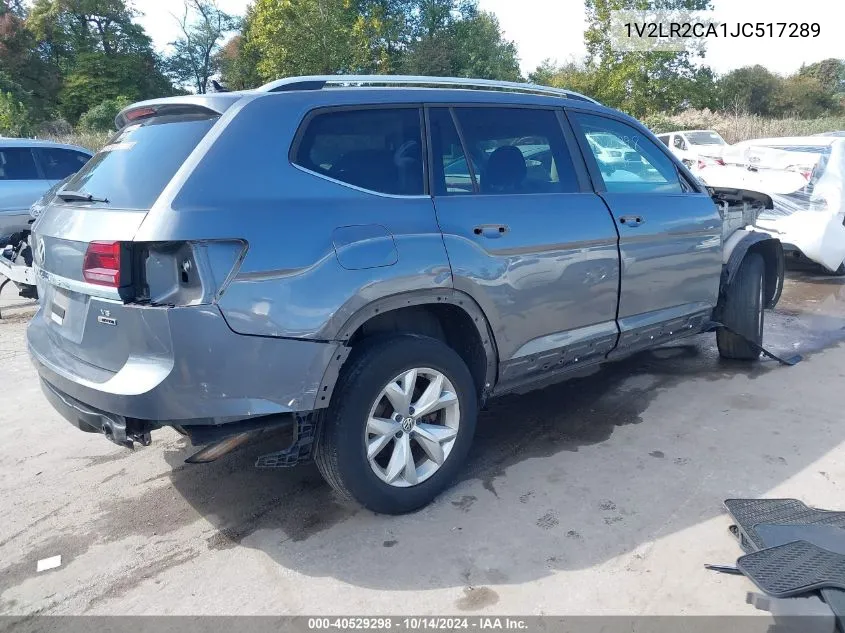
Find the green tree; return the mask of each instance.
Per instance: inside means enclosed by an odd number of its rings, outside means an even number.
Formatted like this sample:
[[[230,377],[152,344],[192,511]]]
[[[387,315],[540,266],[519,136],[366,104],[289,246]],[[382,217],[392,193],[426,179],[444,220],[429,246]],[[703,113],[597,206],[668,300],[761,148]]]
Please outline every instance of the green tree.
[[[718,83],[719,99],[721,107],[726,110],[764,116],[771,116],[777,113],[777,109],[775,105],[775,97],[783,87],[783,80],[760,65],[755,65],[734,70],[722,77]]]
[[[36,0],[27,22],[41,45],[42,55],[57,67],[63,79],[58,98],[58,108],[62,115],[73,123],[80,115],[104,100],[124,96],[135,100],[163,96],[173,93],[172,85],[162,72],[162,62],[152,49],[151,41],[141,26],[133,21],[137,13],[123,0]]]
[[[13,85],[6,83],[1,89],[12,94],[17,102],[22,103],[38,117],[47,116],[55,99],[59,85],[58,69],[42,58],[38,43],[34,34],[27,24],[27,12],[22,3],[5,0],[0,0],[0,74],[4,74]]]
[[[538,84],[567,89],[587,95],[591,95],[597,93],[596,76],[585,65],[574,62],[559,65],[547,59],[533,72],[529,76],[529,81]]]
[[[115,118],[120,111],[131,103],[131,99],[124,97],[120,97],[113,99],[108,99],[93,107],[82,115],[79,120],[79,128],[86,131],[97,132],[102,132],[113,131],[115,128]]]
[[[290,75],[329,74],[354,71],[353,65],[355,46],[353,28],[358,14],[354,6],[347,0],[257,0],[244,29],[245,42],[244,51],[255,56],[258,60],[256,68],[258,75],[263,82]]]
[[[773,108],[778,115],[792,116],[799,118],[816,118],[832,112],[838,109],[838,103],[832,91],[824,86],[817,78],[799,73],[787,78],[781,82],[781,88],[773,98]]]
[[[185,0],[184,14],[179,22],[182,33],[181,37],[172,43],[173,51],[166,60],[166,67],[170,76],[181,86],[192,85],[196,92],[201,94],[207,91],[209,78],[220,71],[220,57],[221,43],[225,34],[238,27],[238,19],[220,10],[214,0]]]
[[[426,0],[413,15],[415,19],[410,20],[413,37],[403,61],[403,70],[411,74],[473,77],[516,81],[521,79],[517,50],[514,43],[505,39],[495,14],[478,10],[475,0]]]
[[[689,103],[689,90],[702,76],[694,61],[695,56],[703,57],[704,50],[629,52],[620,52],[613,49],[611,39],[611,11],[630,9],[678,11],[700,11],[712,9],[711,0],[584,0],[588,27],[584,34],[587,51],[587,68],[595,77],[595,92],[591,95],[607,104],[624,110],[635,116],[642,116],[650,112],[665,111],[671,112],[679,110]]]
[[[845,95],[845,59],[830,58],[820,62],[802,67],[799,71],[799,75],[809,77],[816,79],[825,91],[833,95]]]
[[[246,40],[243,35],[237,34],[228,40],[221,48],[217,55],[216,63],[220,73],[222,84],[230,90],[243,90],[258,87],[262,81],[256,70],[259,59],[255,47],[246,47]]]
[[[29,110],[11,93],[0,91],[0,136],[23,137],[32,135],[33,125]]]

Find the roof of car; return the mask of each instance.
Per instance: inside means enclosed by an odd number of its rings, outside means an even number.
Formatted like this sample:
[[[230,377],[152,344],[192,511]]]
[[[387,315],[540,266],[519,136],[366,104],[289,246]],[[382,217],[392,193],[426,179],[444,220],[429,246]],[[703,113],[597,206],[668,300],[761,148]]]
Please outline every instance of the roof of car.
[[[91,155],[91,150],[80,146],[39,139],[22,138],[4,137],[0,136],[0,147],[44,147],[66,149],[78,151]]]
[[[151,108],[195,106],[221,114],[241,99],[276,98],[301,99],[314,102],[317,106],[416,102],[437,103],[461,102],[466,103],[489,103],[521,105],[569,106],[629,117],[577,92],[524,83],[491,81],[478,79],[392,76],[316,76],[312,77],[294,77],[276,81],[253,90],[187,95],[150,100],[132,104],[118,114],[116,122],[119,129],[129,122],[133,111]]]

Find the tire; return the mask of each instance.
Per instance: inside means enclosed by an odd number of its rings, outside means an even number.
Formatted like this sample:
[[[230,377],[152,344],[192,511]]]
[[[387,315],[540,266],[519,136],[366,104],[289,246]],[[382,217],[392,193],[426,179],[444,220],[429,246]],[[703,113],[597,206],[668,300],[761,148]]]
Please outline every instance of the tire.
[[[375,512],[385,514],[402,514],[421,508],[449,486],[464,464],[475,431],[478,397],[473,379],[467,366],[456,352],[439,340],[415,335],[394,335],[360,343],[346,364],[333,394],[331,403],[323,418],[322,427],[315,450],[315,461],[323,477],[343,497],[357,502]],[[432,383],[427,376],[443,375],[445,386],[437,398],[451,403],[420,419],[420,424],[400,439],[392,431],[370,436],[370,415],[392,424],[398,411],[385,393],[390,386],[401,387],[404,383],[393,381],[416,369],[413,380],[418,386],[408,401],[418,405],[423,401],[412,397]],[[442,459],[440,466],[429,456],[432,442],[421,442],[432,437],[429,432],[435,425],[441,437],[440,424],[434,419],[438,416],[454,425],[459,420],[453,440],[446,441],[435,456]],[[403,451],[400,442],[417,452],[393,483],[389,483],[394,450]],[[371,462],[367,446],[374,450],[378,441],[393,436]],[[455,429],[444,424],[445,434],[450,436]],[[417,420],[408,415],[406,424],[415,424]],[[430,469],[418,477],[416,470]],[[430,447],[423,452],[424,443]],[[408,483],[408,479],[420,482]]]
[[[745,336],[739,336],[722,328],[717,331],[717,345],[721,357],[734,360],[757,360],[760,355],[759,350],[748,343],[747,338],[758,345],[762,345],[764,316],[764,283],[765,265],[761,254],[751,252],[745,256],[732,283],[727,289],[719,316],[722,323]]]

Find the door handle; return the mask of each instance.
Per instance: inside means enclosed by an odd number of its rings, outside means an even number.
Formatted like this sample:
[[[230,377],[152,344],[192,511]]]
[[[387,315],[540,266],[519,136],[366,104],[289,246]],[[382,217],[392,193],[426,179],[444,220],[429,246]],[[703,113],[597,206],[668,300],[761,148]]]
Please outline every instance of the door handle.
[[[631,226],[635,227],[643,224],[645,220],[642,216],[636,215],[625,215],[618,218],[620,224],[627,226]]]
[[[482,236],[491,239],[496,239],[501,237],[509,231],[509,226],[498,224],[485,224],[474,227],[473,232],[476,235]]]

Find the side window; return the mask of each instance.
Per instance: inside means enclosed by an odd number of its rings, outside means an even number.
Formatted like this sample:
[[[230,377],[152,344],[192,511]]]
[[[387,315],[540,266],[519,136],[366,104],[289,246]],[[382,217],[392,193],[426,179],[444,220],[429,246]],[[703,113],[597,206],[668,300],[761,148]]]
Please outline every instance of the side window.
[[[662,143],[668,147],[670,144],[669,139],[669,135],[662,135],[658,136],[658,138]]]
[[[38,180],[40,178],[33,154],[30,148],[24,147],[12,147],[8,148],[0,148],[0,180]]]
[[[473,175],[477,173],[477,164],[468,160],[463,150],[450,110],[446,108],[431,108],[429,112],[429,121],[432,146],[431,151],[433,158],[432,170],[435,195],[462,194],[474,192],[474,184]]]
[[[676,135],[674,138],[674,146],[679,149],[682,150],[686,150],[686,144],[684,140],[680,135]]]
[[[497,107],[493,108],[459,107],[454,109],[473,168],[476,189],[482,194],[517,194],[579,192],[578,181],[555,110]],[[467,171],[456,166],[446,179],[467,175],[456,171]],[[445,156],[435,155],[434,162],[445,161]]]
[[[625,123],[605,117],[580,113],[574,113],[574,118],[577,122],[594,156],[607,190],[611,192],[642,192],[681,193],[683,189],[675,164],[657,145],[637,129]],[[621,147],[620,156],[612,156],[609,151],[602,149],[597,141],[611,136]]]
[[[425,194],[420,113],[419,108],[372,108],[357,110],[338,110],[321,113],[311,118],[294,151],[293,162],[297,165],[342,182],[371,191],[397,195],[421,195]]]
[[[41,164],[46,178],[50,180],[61,180],[73,174],[81,169],[89,159],[90,157],[83,153],[71,150],[56,148],[42,148],[38,150]]]

